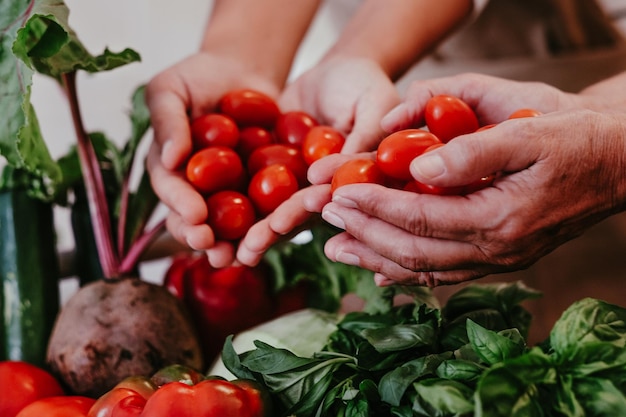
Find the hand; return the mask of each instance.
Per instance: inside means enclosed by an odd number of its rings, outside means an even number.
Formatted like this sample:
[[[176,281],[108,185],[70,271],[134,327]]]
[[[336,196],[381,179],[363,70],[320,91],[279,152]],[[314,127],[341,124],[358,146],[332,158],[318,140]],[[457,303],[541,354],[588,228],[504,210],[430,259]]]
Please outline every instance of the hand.
[[[300,76],[284,90],[279,102],[282,110],[303,110],[315,117],[320,123],[332,126],[346,135],[346,142],[341,152],[350,153],[374,149],[383,136],[379,122],[383,115],[400,102],[400,98],[394,84],[377,64],[367,59],[340,57],[336,56],[325,60]]]
[[[549,113],[535,118],[510,120],[483,132],[456,138],[444,146],[414,160],[412,169],[418,180],[441,186],[461,185],[494,172],[503,173],[492,186],[465,197],[421,195],[367,184],[348,185],[337,190],[331,203],[323,207],[322,218],[345,231],[326,242],[325,253],[331,260],[357,265],[377,272],[377,284],[384,285],[394,283],[426,285],[432,286],[459,282],[483,276],[527,267],[563,243],[583,233],[587,228],[623,208],[626,198],[626,182],[623,175],[626,165],[626,145],[623,139],[626,128],[626,116],[620,113],[602,114],[584,110]],[[541,91],[527,90],[527,94],[541,96]],[[479,102],[484,115],[488,102]],[[510,110],[503,109],[494,121]]]
[[[151,112],[152,123],[154,130],[154,140],[148,153],[147,166],[155,192],[170,210],[167,220],[167,227],[174,238],[196,250],[206,250],[212,265],[216,267],[225,266],[231,263],[234,257],[234,248],[229,242],[216,242],[212,231],[206,223],[207,211],[205,200],[186,180],[184,172],[184,164],[192,150],[192,145],[189,124],[189,120],[214,109],[220,97],[229,91],[239,88],[253,88],[273,96],[277,95],[278,88],[268,81],[251,72],[248,68],[237,62],[206,53],[198,53],[156,75],[147,86],[146,95],[147,104]]]

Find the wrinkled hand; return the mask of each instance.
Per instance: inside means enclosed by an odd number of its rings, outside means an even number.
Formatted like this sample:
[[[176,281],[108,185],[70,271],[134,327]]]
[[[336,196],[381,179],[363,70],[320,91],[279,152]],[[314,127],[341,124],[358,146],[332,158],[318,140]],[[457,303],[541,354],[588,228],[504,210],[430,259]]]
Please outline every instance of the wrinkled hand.
[[[279,102],[282,110],[302,110],[314,116],[320,123],[332,126],[346,135],[346,143],[343,149],[344,154],[374,149],[383,136],[379,121],[386,113],[401,101],[394,84],[378,65],[369,60],[356,58],[333,57],[323,61],[293,81],[284,91]]]
[[[184,164],[193,149],[189,127],[189,120],[214,109],[220,97],[229,91],[239,88],[252,88],[277,97],[277,88],[238,63],[205,53],[198,53],[163,71],[152,79],[146,88],[146,100],[151,113],[152,124],[154,131],[154,139],[147,157],[147,168],[150,174],[153,188],[160,199],[170,210],[167,220],[167,228],[175,239],[197,250],[206,250],[212,264],[216,267],[229,265],[234,258],[234,249],[231,243],[215,241],[211,228],[206,224],[207,210],[205,200],[185,179]]]

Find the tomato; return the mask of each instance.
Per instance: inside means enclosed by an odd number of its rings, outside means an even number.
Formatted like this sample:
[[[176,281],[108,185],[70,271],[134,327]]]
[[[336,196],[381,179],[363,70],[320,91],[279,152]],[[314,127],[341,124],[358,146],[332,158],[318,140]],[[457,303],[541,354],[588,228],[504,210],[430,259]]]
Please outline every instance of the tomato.
[[[248,197],[236,191],[224,190],[211,195],[207,199],[208,215],[207,222],[213,230],[217,238],[221,240],[236,240],[244,236],[250,227],[254,224],[256,217],[254,206]]]
[[[221,114],[210,113],[201,116],[193,120],[190,127],[195,150],[213,146],[223,146],[235,148],[239,139],[239,130],[234,120],[227,116]]]
[[[141,416],[145,407],[147,400],[143,397],[136,395],[132,395],[134,396],[129,396],[122,399],[113,407],[111,413],[111,417],[137,417]]]
[[[378,146],[376,157],[376,161],[381,170],[389,177],[400,180],[407,181],[412,179],[409,167],[412,160],[423,153],[426,149],[433,145],[441,143],[439,139],[432,133],[421,129],[406,129],[391,134],[383,139]]]
[[[476,115],[469,105],[457,97],[446,95],[438,95],[429,99],[425,107],[425,116],[426,124],[430,132],[437,136],[441,141],[445,143],[460,135],[471,133],[480,127]]]
[[[237,379],[230,382],[247,392],[249,401],[248,409],[256,416],[273,416],[273,411],[272,402],[269,391],[259,383],[253,380],[247,379]]]
[[[375,161],[370,159],[351,159],[343,164],[334,172],[331,183],[331,193],[341,186],[356,183],[373,183],[385,185],[386,181],[386,176]]]
[[[17,415],[20,410],[36,400],[47,397],[62,396],[64,393],[58,381],[48,372],[43,369],[26,362],[20,361],[0,361],[0,387],[2,387],[2,392],[0,395],[0,416],[5,417],[13,417]]]
[[[301,147],[307,134],[311,129],[319,124],[317,120],[307,113],[302,111],[290,111],[280,115],[276,122],[275,129],[276,138],[279,143],[282,143]]]
[[[187,164],[186,173],[188,181],[200,192],[206,194],[226,189],[236,189],[240,188],[245,180],[245,173],[242,161],[239,156],[233,149],[222,146],[215,146],[203,149],[193,154]]]
[[[264,264],[255,267],[233,266],[217,269],[212,267],[204,253],[190,253],[178,254],[165,276],[163,285],[169,288],[172,278],[177,279],[180,266],[186,267],[176,290],[180,298],[190,310],[192,319],[198,330],[206,361],[210,362],[220,352],[226,337],[252,326],[268,320],[274,307],[274,302],[270,290],[270,272]]]
[[[236,149],[238,153],[243,160],[247,160],[251,153],[256,149],[260,147],[274,143],[275,139],[271,132],[263,128],[255,126],[252,126],[241,129],[239,137],[239,141]]]
[[[248,189],[248,195],[252,202],[258,213],[263,216],[267,215],[273,211],[299,189],[298,180],[289,168],[283,164],[273,164],[259,170],[250,181]]]
[[[232,416],[243,417],[263,417],[263,407],[259,408],[253,393],[231,382],[219,379],[208,379],[192,386],[178,382],[172,382],[161,387],[146,403],[142,416],[151,417],[164,417],[168,416],[187,417],[205,416],[210,417]]]
[[[248,89],[230,91],[222,97],[218,103],[218,108],[221,113],[230,117],[236,122],[239,127],[252,126],[258,126],[272,129],[280,115],[280,111],[278,106],[274,99],[260,92]]]
[[[196,384],[205,379],[203,374],[202,374],[196,370],[184,365],[177,364],[173,364],[160,369],[151,377],[151,380],[158,388],[170,382],[182,382],[191,385]]]
[[[125,417],[136,416],[140,414],[148,398],[153,394],[157,387],[149,379],[139,376],[132,376],[124,379],[113,388],[97,399],[88,412],[87,417]]]
[[[524,109],[519,109],[512,113],[508,118],[509,119],[522,118],[531,117],[535,117],[541,115],[542,113],[534,109],[526,108],[522,108]]]
[[[28,405],[19,412],[16,417],[86,417],[90,409],[97,400],[82,396],[55,396],[40,399],[33,402]]]
[[[284,164],[296,177],[301,188],[308,184],[307,175],[308,166],[305,161],[301,150],[295,147],[283,144],[273,144],[258,148],[249,157],[247,163],[248,174],[252,176],[263,168],[276,164]]]
[[[330,126],[317,126],[310,129],[304,140],[302,147],[302,151],[305,162],[310,165],[317,160],[323,157],[331,154],[340,152],[345,142],[345,138],[343,134]]]

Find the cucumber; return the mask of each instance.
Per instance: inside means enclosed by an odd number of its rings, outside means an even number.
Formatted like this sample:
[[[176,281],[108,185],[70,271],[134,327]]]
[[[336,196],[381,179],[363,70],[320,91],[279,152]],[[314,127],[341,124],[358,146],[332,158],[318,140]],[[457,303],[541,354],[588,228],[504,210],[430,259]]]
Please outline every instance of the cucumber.
[[[56,237],[54,229],[52,204],[30,197],[24,189],[9,189],[0,192],[0,360],[22,360],[38,366],[44,366],[48,341],[59,307],[59,269],[56,248]]]

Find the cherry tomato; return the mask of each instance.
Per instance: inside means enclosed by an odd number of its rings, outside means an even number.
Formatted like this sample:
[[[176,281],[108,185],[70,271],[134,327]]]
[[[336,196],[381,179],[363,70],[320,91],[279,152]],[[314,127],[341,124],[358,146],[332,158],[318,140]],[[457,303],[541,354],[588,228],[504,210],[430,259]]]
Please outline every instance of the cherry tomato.
[[[425,118],[429,131],[438,137],[441,141],[445,143],[460,135],[471,133],[480,127],[476,115],[469,105],[457,97],[446,95],[438,95],[429,99],[425,107]]]
[[[217,238],[221,240],[236,240],[244,236],[248,230],[254,223],[256,219],[256,215],[254,207],[249,198],[239,192],[228,190],[224,190],[211,195],[207,199],[208,215],[207,222],[213,230]]]
[[[276,121],[280,115],[280,111],[278,106],[274,99],[260,92],[248,89],[230,91],[219,100],[218,107],[220,112],[230,117],[236,122],[239,127],[252,126],[258,126],[272,129]]]
[[[441,143],[439,139],[432,133],[421,129],[406,129],[391,134],[383,139],[378,146],[376,157],[376,161],[381,170],[389,177],[400,180],[407,181],[412,179],[410,172],[409,166],[412,160],[423,153],[426,149],[433,145]]]
[[[28,405],[19,412],[16,417],[86,417],[90,409],[97,400],[82,396],[55,396],[40,399],[33,402]]]
[[[195,150],[213,146],[223,146],[235,148],[239,139],[239,130],[234,120],[227,116],[222,114],[210,113],[201,116],[193,120],[190,127]]]
[[[160,369],[150,378],[151,382],[160,387],[171,382],[182,382],[191,385],[196,384],[205,379],[204,375],[196,370],[184,365],[177,364],[173,364]]]
[[[267,215],[273,211],[299,189],[298,181],[296,177],[286,165],[282,164],[273,164],[259,170],[250,181],[248,189],[248,195],[258,212],[263,216]]]
[[[256,149],[260,147],[274,143],[275,139],[271,132],[263,128],[255,126],[252,126],[241,129],[238,144],[236,149],[243,161],[247,160],[251,153]]]
[[[343,134],[330,126],[317,126],[310,129],[304,140],[302,147],[302,151],[305,162],[310,165],[317,160],[334,153],[339,153],[341,150],[345,142],[345,138]]]
[[[301,147],[309,130],[319,124],[317,120],[307,113],[302,111],[290,111],[280,115],[276,122],[275,128],[275,132],[278,142],[282,143]]]
[[[126,417],[135,416],[140,414],[147,399],[153,394],[156,389],[156,385],[146,378],[138,376],[132,376],[124,379],[113,388],[97,399],[88,412],[87,417]]]
[[[273,144],[258,148],[251,154],[247,161],[247,167],[249,175],[252,176],[262,168],[275,164],[283,164],[296,176],[299,186],[303,187],[308,184],[307,177],[307,173],[308,167],[305,161],[301,149],[292,146],[283,144]]]
[[[134,396],[129,396],[122,399],[113,407],[111,413],[111,417],[137,417],[141,416],[145,407],[147,400],[139,395],[132,395]]]
[[[373,183],[385,185],[386,181],[386,176],[376,162],[370,159],[351,159],[340,166],[334,173],[331,182],[331,192],[344,185],[358,183]]]
[[[41,398],[57,396],[62,396],[64,393],[59,383],[50,373],[43,369],[26,362],[20,361],[0,361],[0,387],[2,387],[2,392],[0,395],[0,416],[5,417],[15,417],[19,411],[31,403]]]
[[[264,417],[263,410],[256,406],[253,393],[231,382],[219,379],[208,379],[192,386],[177,382],[173,382],[162,387],[148,400],[144,408],[144,416],[159,417],[174,416],[178,417],[215,416]]]
[[[512,113],[508,118],[509,119],[522,118],[531,117],[535,117],[541,115],[542,113],[534,109],[526,108],[522,108],[524,109],[519,109]]]
[[[199,191],[206,194],[226,189],[235,189],[240,188],[245,179],[245,171],[241,160],[239,156],[233,149],[222,146],[215,146],[203,149],[193,154],[187,164],[186,173],[188,181]]]

